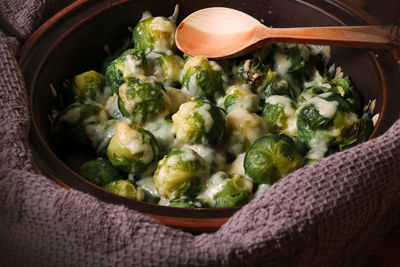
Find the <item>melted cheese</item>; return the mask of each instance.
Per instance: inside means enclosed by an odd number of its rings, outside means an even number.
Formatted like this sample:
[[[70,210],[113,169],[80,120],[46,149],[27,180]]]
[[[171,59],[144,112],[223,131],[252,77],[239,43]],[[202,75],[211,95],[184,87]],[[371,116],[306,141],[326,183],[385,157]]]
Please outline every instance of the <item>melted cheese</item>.
[[[322,93],[319,98],[319,96],[311,98],[307,103],[312,104],[314,104],[317,108],[321,116],[331,119],[335,114],[337,110],[338,104],[338,102],[336,101],[328,101],[320,97],[324,97]]]
[[[283,54],[279,52],[277,52],[274,56],[275,61],[274,70],[279,74],[282,76],[285,76],[291,66],[291,63],[289,59]]]

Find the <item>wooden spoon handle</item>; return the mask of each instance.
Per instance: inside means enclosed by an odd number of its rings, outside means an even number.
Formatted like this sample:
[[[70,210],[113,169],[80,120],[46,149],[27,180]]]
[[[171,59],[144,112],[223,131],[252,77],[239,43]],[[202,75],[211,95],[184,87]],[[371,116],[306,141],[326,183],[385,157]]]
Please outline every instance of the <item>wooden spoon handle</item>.
[[[400,48],[400,43],[395,40],[391,40],[391,26],[351,26],[329,27],[316,27],[294,28],[270,28],[262,26],[257,29],[256,33],[261,43],[281,42],[294,43],[301,43],[325,45],[365,48],[391,49],[396,48]]]

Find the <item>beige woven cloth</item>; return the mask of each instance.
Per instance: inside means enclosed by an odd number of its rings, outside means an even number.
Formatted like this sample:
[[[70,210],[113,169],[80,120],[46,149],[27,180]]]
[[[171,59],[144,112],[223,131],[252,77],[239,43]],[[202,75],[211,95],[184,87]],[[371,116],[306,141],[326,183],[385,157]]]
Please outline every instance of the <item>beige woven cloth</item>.
[[[3,0],[0,4],[0,207],[0,266],[265,266],[337,266],[362,265],[382,238],[400,219],[400,121],[396,122],[386,134],[342,153],[337,153],[312,165],[300,169],[275,184],[263,195],[242,208],[217,233],[194,235],[161,225],[152,219],[124,207],[104,203],[91,196],[75,190],[63,188],[41,174],[33,165],[31,153],[26,141],[29,124],[27,95],[21,74],[15,59],[18,43],[14,36],[23,41],[55,10],[63,6],[66,1],[48,0],[11,1]]]

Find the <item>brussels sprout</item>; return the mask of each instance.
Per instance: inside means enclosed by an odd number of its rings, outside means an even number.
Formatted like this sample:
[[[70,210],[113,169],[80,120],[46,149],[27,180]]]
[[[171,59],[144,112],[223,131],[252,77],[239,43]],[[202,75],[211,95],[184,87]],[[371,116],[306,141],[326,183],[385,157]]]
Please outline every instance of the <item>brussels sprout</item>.
[[[129,125],[121,121],[116,127],[116,131],[109,144],[107,150],[107,155],[111,164],[122,171],[134,174],[144,174],[153,172],[158,158],[158,149],[156,140],[151,133],[139,127],[133,125]]]
[[[112,182],[121,178],[122,176],[120,172],[113,167],[109,161],[103,158],[97,158],[97,159],[84,162],[81,166],[80,170],[80,174],[85,178],[91,182],[99,186],[104,186]]]
[[[348,131],[343,138],[344,139],[342,143],[338,145],[341,152],[342,151],[349,148],[361,143],[367,140],[371,134],[373,130],[373,123],[371,119],[367,118],[361,118],[354,123]]]
[[[244,108],[251,112],[257,112],[261,109],[259,105],[260,103],[260,99],[257,95],[252,93],[248,85],[244,84],[240,85],[234,85],[228,88],[225,96],[218,101],[219,106],[224,109],[228,113],[234,109],[240,108]]]
[[[251,199],[252,195],[253,184],[251,180],[247,179],[244,175],[234,174],[229,175],[224,172],[217,172],[208,179],[206,189],[197,197],[202,199],[212,207],[220,208],[237,206],[245,204]]]
[[[323,157],[329,152],[329,148],[333,145],[337,145],[343,142],[345,135],[353,124],[357,121],[357,115],[351,112],[351,105],[337,94],[325,93],[318,96],[310,98],[307,102],[304,103],[299,111],[297,118],[297,122],[298,136],[310,150],[307,154],[305,158],[318,160]]]
[[[273,95],[277,95],[286,96],[292,99],[292,100],[296,100],[299,96],[300,95],[300,91],[299,87],[294,86],[290,84],[285,80],[276,78],[275,80],[268,84],[265,90],[265,97],[263,98],[267,98]]]
[[[272,184],[274,183],[291,172],[299,168],[303,165],[303,158],[296,150],[293,140],[285,134],[275,134],[273,135],[267,136],[256,140],[248,149],[245,156],[244,163],[245,174],[251,178],[255,183],[262,184]]]
[[[116,130],[117,124],[120,122],[117,120],[109,120],[104,122],[97,124],[90,138],[92,146],[98,155],[107,157],[106,156],[106,151],[111,139],[114,135]]]
[[[257,94],[260,98],[264,98],[263,94],[267,85],[275,79],[275,73],[270,70],[268,66],[264,64],[259,58],[253,58],[251,59],[245,59],[233,65],[232,70],[233,79],[234,79],[236,83],[242,83],[249,84],[253,92]]]
[[[73,96],[76,102],[77,101],[94,100],[98,99],[100,95],[104,92],[105,80],[103,75],[93,70],[78,74],[73,79],[72,90],[73,88]]]
[[[226,158],[221,154],[211,147],[207,145],[186,145],[185,147],[189,148],[193,150],[197,153],[210,165],[211,171],[216,172],[224,169],[226,165]]]
[[[189,59],[185,64],[182,73],[182,90],[189,95],[197,97],[199,96],[204,97],[213,102],[220,96],[224,96],[225,90],[224,90],[227,78],[222,69],[215,61],[208,61],[206,57],[202,56],[196,56]]]
[[[131,199],[140,201],[144,199],[144,193],[140,187],[136,187],[131,181],[127,180],[118,180],[110,183],[102,187],[106,190],[115,194]]]
[[[147,202],[158,203],[160,200],[159,194],[158,194],[156,186],[154,180],[152,176],[147,176],[149,177],[144,177],[140,179],[136,182],[137,186],[139,186],[143,191],[145,195],[143,200]]]
[[[314,85],[304,89],[303,93],[307,93],[312,96],[316,96],[320,94],[331,92],[335,95],[339,95],[348,102],[351,107],[350,109],[356,112],[360,110],[361,104],[361,99],[359,94],[355,88],[351,83],[349,77],[341,78],[336,78],[330,81],[323,78],[318,78],[318,74],[321,77],[316,70],[316,80],[322,79],[321,80],[311,84],[311,82],[305,85]]]
[[[169,200],[177,199],[182,196],[191,197],[195,197],[201,190],[205,182],[209,175],[210,168],[207,162],[203,159],[194,151],[188,148],[184,148],[180,149],[174,149],[160,161],[154,174],[154,179],[158,192],[160,196]]]
[[[176,142],[175,143],[175,138],[173,132],[173,126],[172,121],[168,120],[158,120],[149,124],[144,128],[153,134],[157,141],[159,150],[159,154],[162,156],[168,153],[174,146]]]
[[[167,18],[159,16],[160,17],[149,17],[141,20],[135,27],[133,31],[133,40],[135,48],[145,52],[149,52],[156,49],[159,50],[172,50],[175,46],[175,35],[176,27],[175,23],[171,20]]]
[[[90,145],[90,139],[94,132],[98,124],[103,122],[107,120],[107,114],[102,105],[94,103],[73,103],[61,112],[56,119],[54,127],[54,131],[58,138],[60,142],[64,144],[69,143],[76,145],[82,146],[86,146]]]
[[[171,87],[166,87],[166,92],[169,97],[171,101],[171,108],[170,106],[171,112],[172,114],[176,113],[179,109],[180,105],[181,105],[188,100],[189,100],[189,98],[183,91],[183,90]]]
[[[171,201],[169,205],[170,207],[187,208],[205,208],[209,207],[207,203],[206,203],[201,199],[196,198],[192,198],[182,197],[183,198],[176,199]]]
[[[139,75],[146,75],[147,71],[147,67],[145,58],[144,53],[135,49],[129,49],[124,52],[121,56],[112,61],[106,70],[105,76],[108,84],[114,93],[118,94],[119,90],[119,87],[129,79],[137,77]]]
[[[119,104],[119,109],[124,116],[130,119],[135,123],[139,125],[144,125],[150,122],[165,118],[170,114],[170,99],[159,84],[150,79],[139,79],[133,78],[119,87],[119,95],[120,99]]]
[[[181,105],[178,112],[172,116],[173,124],[173,131],[176,135],[176,138],[183,143],[192,144],[214,144],[219,141],[224,132],[225,122],[224,116],[221,110],[211,102],[201,98],[192,98],[192,99]]]
[[[249,146],[257,139],[268,134],[269,132],[266,121],[261,117],[254,113],[249,113],[246,109],[240,108],[232,111],[226,116],[226,129],[225,134],[223,138],[224,143],[224,147],[229,153],[233,155],[237,155],[241,153],[246,151]]]
[[[303,81],[309,80],[314,74],[316,69],[326,65],[320,54],[320,51],[316,51],[316,50],[307,45],[297,44],[277,44],[276,47],[276,51],[273,55],[274,69],[277,72],[278,76],[287,80],[291,83],[291,86],[297,87],[302,86]]]
[[[269,129],[274,133],[282,132],[291,135],[297,135],[296,120],[296,104],[289,98],[285,96],[276,95],[272,95],[265,100],[264,108],[262,112],[262,117],[267,121]]]
[[[155,76],[159,80],[166,86],[175,86],[180,87],[180,82],[182,71],[185,61],[179,56],[175,54],[170,51],[160,52],[156,52],[154,51],[147,54],[146,55],[147,60],[149,68],[149,75]]]
[[[257,198],[261,196],[271,185],[267,184],[261,184],[259,185],[258,185],[257,189],[254,194],[254,198]]]

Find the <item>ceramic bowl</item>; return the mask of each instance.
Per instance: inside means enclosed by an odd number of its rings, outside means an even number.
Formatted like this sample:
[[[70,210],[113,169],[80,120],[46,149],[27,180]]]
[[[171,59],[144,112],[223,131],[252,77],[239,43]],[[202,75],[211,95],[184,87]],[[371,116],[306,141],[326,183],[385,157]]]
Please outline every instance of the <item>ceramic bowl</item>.
[[[116,204],[121,204],[150,216],[167,225],[194,232],[206,232],[215,231],[233,215],[240,207],[216,209],[186,209],[166,207],[127,199],[110,193],[82,178],[77,172],[80,161],[80,157],[66,158],[57,151],[50,129],[49,115],[56,102],[49,87],[50,83],[57,87],[67,78],[84,71],[98,67],[103,59],[107,56],[103,49],[107,43],[112,49],[119,46],[131,35],[127,27],[136,25],[143,11],[149,10],[155,15],[169,16],[173,12],[175,4],[179,4],[180,10],[179,20],[199,9],[214,6],[226,6],[243,11],[262,21],[268,26],[279,27],[343,25],[362,25],[372,22],[367,16],[341,1],[304,0],[300,1],[288,0],[211,0],[207,1],[197,0],[186,1],[168,0],[138,0],[134,1],[122,0],[78,0],[57,14],[36,31],[21,50],[19,60],[29,96],[31,123],[29,139],[36,162],[48,176],[67,188],[74,188],[93,195],[103,201]],[[398,56],[395,51],[371,51],[364,49],[342,48],[332,48],[332,60],[342,67],[346,75],[350,75],[365,101],[376,98],[376,112],[381,113],[372,137],[378,136],[385,132],[395,120],[399,118],[400,89]]]

